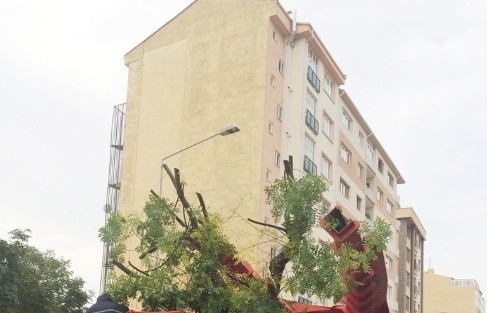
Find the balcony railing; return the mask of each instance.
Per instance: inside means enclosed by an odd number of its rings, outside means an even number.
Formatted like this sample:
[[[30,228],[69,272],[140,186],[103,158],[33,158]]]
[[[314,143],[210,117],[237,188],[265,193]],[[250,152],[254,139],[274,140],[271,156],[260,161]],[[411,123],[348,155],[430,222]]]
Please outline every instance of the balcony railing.
[[[314,71],[310,66],[308,66],[307,77],[307,79],[312,86],[313,86],[317,93],[320,93],[320,80],[317,75]]]
[[[304,171],[310,174],[312,174],[316,175],[317,173],[317,167],[314,163],[314,162],[310,160],[307,156],[304,156],[304,168],[303,166]]]
[[[319,131],[319,122],[309,110],[306,110],[306,115],[305,122],[308,127],[312,130],[315,135],[318,135]]]

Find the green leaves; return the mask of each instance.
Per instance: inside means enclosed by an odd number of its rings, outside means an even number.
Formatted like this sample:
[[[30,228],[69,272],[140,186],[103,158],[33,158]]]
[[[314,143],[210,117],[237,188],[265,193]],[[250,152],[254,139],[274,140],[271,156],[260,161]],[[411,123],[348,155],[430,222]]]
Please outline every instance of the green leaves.
[[[307,175],[297,180],[287,179],[276,180],[274,184],[264,189],[267,196],[267,203],[273,205],[271,212],[276,221],[282,221],[282,224],[287,231],[287,235],[290,240],[300,240],[303,235],[309,232],[314,223],[314,218],[318,213],[322,200],[322,195],[328,188],[326,183],[321,177],[314,175]]]
[[[329,242],[322,242],[318,244],[311,240],[309,233],[315,221],[314,217],[325,212],[319,212],[323,192],[327,191],[327,184],[321,177],[314,175],[308,175],[296,180],[286,178],[277,181],[271,186],[265,189],[268,199],[268,203],[273,205],[272,213],[277,222],[281,222],[285,229],[285,239],[281,239],[282,249],[291,265],[291,274],[285,277],[280,273],[272,273],[272,277],[283,278],[279,281],[274,281],[276,285],[282,284],[283,288],[293,294],[302,294],[315,295],[322,299],[329,298],[339,301],[347,291],[356,286],[353,275],[358,271],[370,271],[371,262],[376,258],[377,253],[385,249],[391,233],[389,226],[384,220],[376,219],[373,225],[366,223],[361,227],[361,234],[364,239],[363,248],[359,250],[347,244],[342,244],[339,250],[334,249]],[[336,229],[340,226],[340,221],[331,215],[327,215],[326,219],[331,228]],[[280,267],[281,272],[285,267]]]
[[[338,302],[348,290],[355,286],[354,273],[360,270],[368,271],[378,252],[384,250],[391,232],[385,221],[378,219],[371,225],[365,223],[360,233],[364,238],[363,249],[358,250],[344,243],[338,251],[330,242],[315,242],[311,237],[312,227],[316,225],[315,216],[322,216],[322,196],[329,186],[320,176],[307,175],[299,179],[281,179],[265,189],[268,204],[272,204],[271,212],[278,226],[266,222],[262,235],[270,237],[275,246],[269,264],[270,276],[263,280],[259,280],[235,273],[226,262],[230,259],[237,258],[237,253],[224,234],[220,217],[214,214],[206,214],[198,207],[189,207],[189,201],[184,201],[186,206],[180,211],[179,205],[152,195],[140,215],[123,216],[115,211],[100,232],[100,237],[106,243],[113,245],[112,258],[122,261],[128,254],[125,244],[128,240],[138,243],[130,252],[137,251],[140,257],[128,261],[137,261],[137,268],[130,263],[133,270],[130,275],[115,274],[108,287],[114,298],[125,302],[132,298],[140,302],[146,310],[184,310],[200,313],[213,312],[218,313],[285,312],[277,298],[282,288],[294,294],[315,295],[322,299],[331,298]],[[341,220],[328,215],[328,222],[333,227],[343,226]],[[290,270],[286,275],[285,268]]]
[[[0,311],[15,313],[37,313],[41,312],[52,313],[84,313],[83,307],[91,296],[92,292],[83,290],[84,282],[80,277],[74,277],[70,269],[69,261],[56,257],[53,251],[42,252],[27,244],[30,237],[30,231],[17,229],[10,232],[11,237],[10,241],[0,240]]]

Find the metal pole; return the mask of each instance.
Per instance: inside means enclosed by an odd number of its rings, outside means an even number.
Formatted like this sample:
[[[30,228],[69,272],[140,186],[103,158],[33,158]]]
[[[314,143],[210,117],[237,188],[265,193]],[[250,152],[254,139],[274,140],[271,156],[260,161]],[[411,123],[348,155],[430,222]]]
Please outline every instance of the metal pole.
[[[182,152],[202,143],[211,139],[219,135],[224,136],[232,134],[240,131],[239,127],[235,125],[230,125],[219,132],[195,143],[178,151],[167,156],[161,159],[160,177],[159,190],[159,196],[162,197],[162,186],[164,166],[164,161],[169,158]]]

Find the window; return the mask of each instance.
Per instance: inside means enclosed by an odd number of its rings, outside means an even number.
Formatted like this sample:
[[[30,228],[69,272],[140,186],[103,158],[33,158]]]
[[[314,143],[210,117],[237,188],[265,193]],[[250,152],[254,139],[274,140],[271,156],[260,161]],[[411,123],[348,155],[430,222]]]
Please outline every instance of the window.
[[[346,198],[348,199],[349,197],[349,190],[350,188],[348,184],[342,179],[340,179],[340,185],[339,189],[341,194]]]
[[[303,296],[299,295],[301,296],[298,296],[298,302],[306,304],[312,304],[313,302],[307,298]]]
[[[391,299],[393,290],[391,285],[388,284],[387,289],[387,299]]]
[[[268,123],[268,132],[271,134],[273,134],[273,124],[270,120]]]
[[[272,35],[274,40],[277,40],[276,32],[274,29]]]
[[[366,155],[367,163],[372,164],[374,163],[375,155],[375,148],[370,141],[368,141],[367,146]]]
[[[405,304],[406,312],[409,312],[410,308],[410,297],[408,296],[406,296],[406,301],[405,301],[406,303]]]
[[[265,173],[266,177],[266,180],[270,182],[271,180],[271,171],[268,169],[266,169],[266,175]]]
[[[306,156],[312,161],[314,160],[314,147],[315,143],[306,133],[305,137],[304,146],[304,151]]]
[[[364,142],[365,140],[364,135],[360,130],[359,132],[359,146],[362,148],[364,148]]]
[[[351,163],[351,153],[342,143],[341,148],[341,157],[349,166]]]
[[[315,115],[316,107],[317,100],[316,99],[311,93],[309,90],[307,90],[306,95],[306,107],[308,111],[310,111],[311,114]]]
[[[378,158],[378,169],[380,173],[383,173],[384,164],[381,158]]]
[[[383,191],[379,188],[377,188],[377,200],[380,202],[382,202],[383,196]]]
[[[359,178],[363,178],[364,166],[363,168],[362,164],[358,163],[357,170],[357,175]]]
[[[349,130],[353,129],[352,128],[352,120],[350,116],[346,111],[347,110],[343,109],[342,114],[342,122],[345,127]]]
[[[393,260],[388,256],[386,254],[385,259],[385,266],[387,270],[391,270],[392,268],[392,264]]]
[[[411,259],[411,252],[410,248],[407,248],[407,253],[406,251],[407,257],[406,255],[407,259],[408,263]]]
[[[323,216],[329,211],[330,205],[331,205],[329,201],[323,198],[322,201],[322,207],[320,212],[321,214],[321,216]]]
[[[280,120],[282,120],[282,113],[283,109],[281,105],[277,104],[276,113],[277,118]]]
[[[312,174],[316,174],[317,172],[317,167],[314,162],[314,148],[315,142],[306,134],[305,133],[304,148],[304,162],[303,169],[308,173]]]
[[[284,62],[281,60],[279,60],[278,67],[279,71],[283,76],[284,74]]]
[[[391,187],[394,188],[394,179],[393,175],[389,172],[388,173],[388,182]]]
[[[275,159],[274,161],[276,166],[280,167],[281,157],[279,152],[275,151]]]
[[[319,124],[315,117],[316,103],[317,102],[316,98],[312,95],[310,91],[308,90],[306,94],[306,115],[305,122],[308,127],[312,130],[315,135],[318,135],[319,129]]]
[[[324,89],[325,91],[331,99],[333,96],[333,90],[334,84],[333,82],[327,74],[325,72],[324,77]]]
[[[394,210],[393,205],[391,202],[392,201],[387,200],[387,209],[388,213],[393,214],[393,208]]]
[[[323,154],[322,153],[321,168],[321,172],[322,176],[328,180],[330,180],[331,164],[331,163],[327,157]]]
[[[318,59],[316,55],[314,53],[310,47],[308,47],[308,64],[314,72],[317,72]]]
[[[317,72],[313,70],[311,66],[308,66],[307,73],[307,79],[308,81],[313,87],[317,93],[320,93],[320,88],[321,82],[316,73]]]
[[[331,140],[332,140],[333,132],[333,123],[329,116],[328,116],[325,111],[323,114],[323,122],[322,130],[325,135]]]
[[[362,198],[360,198],[357,194],[356,203],[356,207],[357,211],[359,211],[360,213],[362,206]]]
[[[275,76],[273,75],[271,75],[271,79],[270,82],[272,87],[275,87]]]

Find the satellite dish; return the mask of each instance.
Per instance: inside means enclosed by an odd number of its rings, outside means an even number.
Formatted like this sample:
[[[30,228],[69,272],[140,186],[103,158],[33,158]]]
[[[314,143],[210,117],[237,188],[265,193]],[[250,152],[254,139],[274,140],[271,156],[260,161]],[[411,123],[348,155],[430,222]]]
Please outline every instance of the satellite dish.
[[[112,208],[109,204],[105,204],[103,208],[104,212],[107,214],[111,213],[112,212]]]

